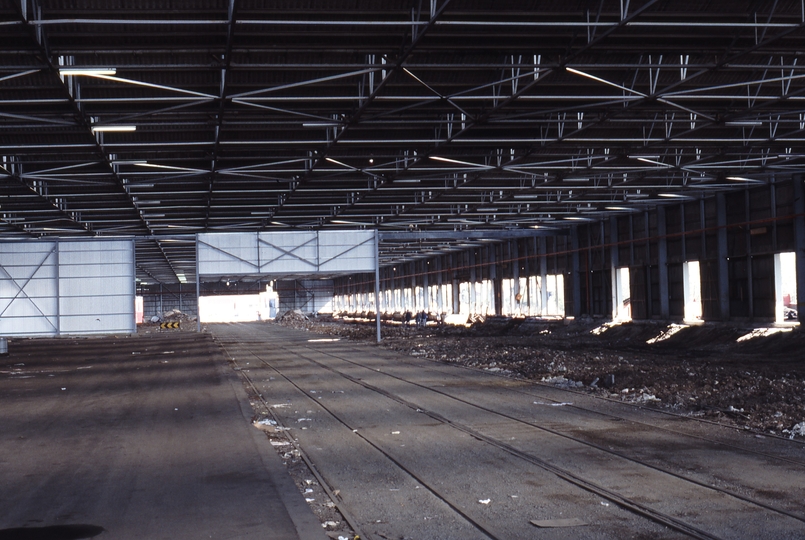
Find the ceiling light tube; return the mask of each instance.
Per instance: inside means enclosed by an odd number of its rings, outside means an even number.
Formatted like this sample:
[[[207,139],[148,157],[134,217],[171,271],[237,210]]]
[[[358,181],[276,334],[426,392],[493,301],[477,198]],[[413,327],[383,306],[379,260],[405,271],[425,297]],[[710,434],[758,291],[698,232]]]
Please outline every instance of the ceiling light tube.
[[[738,182],[742,182],[748,184],[765,184],[764,180],[756,179],[752,179],[744,177],[730,176],[725,178],[728,180]]]
[[[136,131],[136,125],[107,125],[105,126],[94,126],[91,128],[93,133],[100,132],[131,132]]]
[[[745,127],[760,126],[764,125],[762,121],[727,121],[723,124],[726,126],[736,127],[740,127],[745,126]]]
[[[61,68],[59,71],[61,75],[78,76],[108,76],[116,74],[116,68]]]

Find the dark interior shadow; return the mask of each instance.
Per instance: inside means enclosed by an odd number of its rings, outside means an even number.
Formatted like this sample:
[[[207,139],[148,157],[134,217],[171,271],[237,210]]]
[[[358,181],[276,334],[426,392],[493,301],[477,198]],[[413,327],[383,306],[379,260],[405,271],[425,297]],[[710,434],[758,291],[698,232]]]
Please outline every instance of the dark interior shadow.
[[[93,525],[81,524],[72,524],[70,525],[63,525],[40,527],[13,528],[0,530],[0,540],[76,540],[92,538],[100,534],[106,530],[102,527]]]

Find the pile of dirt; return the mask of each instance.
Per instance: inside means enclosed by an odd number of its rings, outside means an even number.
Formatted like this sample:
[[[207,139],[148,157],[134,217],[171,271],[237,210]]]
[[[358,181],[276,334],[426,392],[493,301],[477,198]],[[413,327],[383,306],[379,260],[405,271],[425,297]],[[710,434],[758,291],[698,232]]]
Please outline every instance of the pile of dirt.
[[[415,356],[487,370],[497,373],[539,381],[622,401],[658,408],[783,437],[802,437],[805,414],[805,331],[787,328],[775,333],[743,326],[712,324],[689,326],[656,322],[613,325],[589,319],[572,322],[490,317],[469,327],[431,326],[421,330],[413,326],[384,325],[382,346]],[[372,323],[326,321],[308,321],[308,330],[371,343],[376,337]]]

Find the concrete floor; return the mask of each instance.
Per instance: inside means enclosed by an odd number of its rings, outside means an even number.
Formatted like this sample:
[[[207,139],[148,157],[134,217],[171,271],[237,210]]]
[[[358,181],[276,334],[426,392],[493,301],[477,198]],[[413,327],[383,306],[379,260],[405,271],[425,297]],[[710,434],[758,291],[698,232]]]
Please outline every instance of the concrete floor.
[[[42,540],[85,538],[106,529],[98,538],[129,539],[325,539],[322,527],[308,507],[263,434],[250,426],[252,412],[242,385],[226,364],[209,335],[167,333],[115,338],[11,340],[10,355],[0,359],[0,540],[36,538]]]
[[[241,538],[245,539],[326,538],[322,529],[264,433],[253,428],[247,389],[258,414],[270,414],[288,429],[270,437],[288,437],[309,457],[334,499],[309,504],[336,503],[363,539],[438,539],[805,538],[805,444],[761,436],[586,395],[445,364],[264,323],[209,326],[211,334],[177,333],[145,334],[129,338],[14,340],[0,363],[0,540],[32,538],[12,529],[23,527],[44,540],[92,537],[122,539]]]
[[[797,441],[761,436],[631,405],[394,353],[374,346],[362,345],[268,324],[211,325],[210,329],[238,370],[311,459],[364,538],[416,538],[420,539],[517,538],[805,538],[805,445]]]

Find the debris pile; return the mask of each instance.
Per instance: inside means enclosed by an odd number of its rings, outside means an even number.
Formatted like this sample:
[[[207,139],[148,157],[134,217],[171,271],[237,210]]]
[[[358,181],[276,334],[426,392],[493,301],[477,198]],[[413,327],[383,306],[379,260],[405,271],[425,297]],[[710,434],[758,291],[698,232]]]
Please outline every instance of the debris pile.
[[[573,322],[488,317],[483,321],[475,320],[470,328],[445,325],[421,328],[384,324],[382,346],[421,358],[479,368],[500,375],[524,378],[642,406],[653,407],[783,437],[805,438],[805,331],[796,330],[741,342],[737,339],[753,330],[735,325],[711,325],[692,326],[670,333],[667,323],[633,323],[604,325],[593,319]],[[307,330],[360,341],[375,342],[374,323],[317,320],[308,322]],[[668,336],[661,340],[653,340],[657,336]]]
[[[297,328],[308,328],[309,318],[298,309],[296,310],[289,310],[280,315],[275,318],[275,322],[282,325]]]

